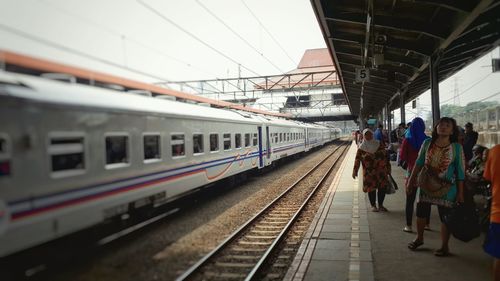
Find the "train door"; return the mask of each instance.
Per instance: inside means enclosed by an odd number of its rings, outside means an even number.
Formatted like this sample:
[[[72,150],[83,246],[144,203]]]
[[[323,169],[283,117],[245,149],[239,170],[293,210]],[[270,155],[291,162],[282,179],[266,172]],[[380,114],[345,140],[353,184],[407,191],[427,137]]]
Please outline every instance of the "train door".
[[[270,139],[269,126],[266,126],[266,136],[265,134],[266,140],[266,149],[267,155],[266,153],[267,157],[265,158],[270,159],[271,155]],[[268,164],[270,163],[266,163],[266,165]]]
[[[259,168],[262,168],[264,166],[263,159],[262,142],[262,127],[260,126],[258,126],[258,140],[259,158]]]
[[[305,128],[304,131],[304,135],[305,147],[305,151],[308,151],[309,142],[308,129],[309,128]]]

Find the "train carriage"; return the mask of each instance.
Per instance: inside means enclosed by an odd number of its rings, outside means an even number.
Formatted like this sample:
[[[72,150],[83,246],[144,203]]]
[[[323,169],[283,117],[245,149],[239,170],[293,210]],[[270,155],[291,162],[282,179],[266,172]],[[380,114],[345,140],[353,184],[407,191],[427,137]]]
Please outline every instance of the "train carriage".
[[[0,258],[16,252],[130,213],[139,208],[159,206],[206,185],[254,169],[264,168],[281,159],[323,144],[325,127],[230,110],[219,109],[137,95],[95,87],[48,80],[24,75],[0,72],[0,118],[12,122],[3,122],[0,128]]]

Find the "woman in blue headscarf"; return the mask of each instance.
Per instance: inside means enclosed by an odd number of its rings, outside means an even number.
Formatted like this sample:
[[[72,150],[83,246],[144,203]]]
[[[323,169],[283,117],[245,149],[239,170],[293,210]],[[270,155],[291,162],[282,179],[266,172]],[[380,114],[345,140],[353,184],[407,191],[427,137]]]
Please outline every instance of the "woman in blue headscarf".
[[[400,152],[400,160],[405,162],[407,166],[406,171],[406,181],[410,176],[414,166],[421,146],[425,139],[429,138],[425,133],[425,123],[421,118],[417,117],[412,120],[412,121],[410,126],[406,132],[402,145]],[[403,231],[411,233],[412,231],[412,220],[417,189],[415,189],[410,192],[407,189],[406,196],[406,225],[403,229]],[[429,229],[429,217],[427,217],[425,229]]]

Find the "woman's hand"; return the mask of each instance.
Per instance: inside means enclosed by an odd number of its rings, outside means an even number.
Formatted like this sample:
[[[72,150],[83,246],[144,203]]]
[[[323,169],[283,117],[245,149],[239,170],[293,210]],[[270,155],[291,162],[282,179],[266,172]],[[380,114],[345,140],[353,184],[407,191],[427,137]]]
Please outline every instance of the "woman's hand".
[[[356,179],[357,176],[357,172],[353,171],[352,176],[353,179]]]
[[[411,178],[407,181],[406,186],[406,194],[409,195],[414,191],[415,187],[415,180],[414,180]]]
[[[463,192],[458,192],[456,201],[459,205],[460,204],[464,203],[464,196]]]

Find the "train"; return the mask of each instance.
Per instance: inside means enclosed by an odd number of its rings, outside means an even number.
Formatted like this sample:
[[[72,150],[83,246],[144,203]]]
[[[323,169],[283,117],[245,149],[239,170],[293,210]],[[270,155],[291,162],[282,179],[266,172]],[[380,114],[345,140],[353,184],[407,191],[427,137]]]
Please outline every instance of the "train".
[[[239,174],[272,166],[277,161],[311,150],[337,138],[340,130],[314,124],[310,124],[234,110],[210,107],[75,83],[71,83],[0,70],[0,145],[0,259],[129,214],[140,207],[157,208],[202,187]]]

